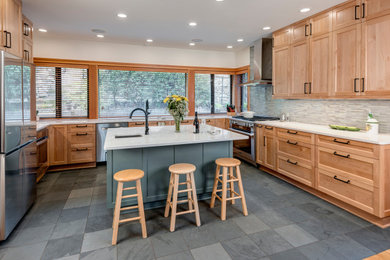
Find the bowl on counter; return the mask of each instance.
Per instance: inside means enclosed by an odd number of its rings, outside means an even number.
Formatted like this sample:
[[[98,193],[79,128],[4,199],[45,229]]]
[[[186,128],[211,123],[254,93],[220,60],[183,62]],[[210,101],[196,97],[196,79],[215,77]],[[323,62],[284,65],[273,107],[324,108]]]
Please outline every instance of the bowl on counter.
[[[253,118],[255,114],[255,112],[251,111],[245,111],[240,114],[246,118]]]

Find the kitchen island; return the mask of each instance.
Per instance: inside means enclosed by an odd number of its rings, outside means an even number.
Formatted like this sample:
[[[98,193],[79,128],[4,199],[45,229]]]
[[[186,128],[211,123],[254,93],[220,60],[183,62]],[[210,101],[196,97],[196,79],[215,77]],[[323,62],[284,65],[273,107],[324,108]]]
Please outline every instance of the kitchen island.
[[[173,164],[178,163],[190,163],[195,165],[197,169],[195,173],[195,181],[199,200],[210,198],[213,186],[215,170],[215,159],[223,157],[233,157],[233,140],[244,140],[249,137],[243,135],[211,126],[204,125],[199,134],[193,134],[193,126],[182,126],[180,134],[175,132],[174,126],[150,127],[150,135],[145,135],[143,127],[109,129],[107,135],[104,147],[107,153],[107,206],[110,208],[114,207],[117,183],[113,179],[113,175],[120,170],[129,169],[140,169],[144,171],[145,175],[141,181],[145,208],[151,208],[163,206],[167,197],[169,182],[169,175],[168,167]],[[122,202],[123,206],[137,204],[136,199],[127,199]],[[124,187],[134,186],[134,183],[126,183]],[[133,191],[125,191],[125,195],[129,194]]]

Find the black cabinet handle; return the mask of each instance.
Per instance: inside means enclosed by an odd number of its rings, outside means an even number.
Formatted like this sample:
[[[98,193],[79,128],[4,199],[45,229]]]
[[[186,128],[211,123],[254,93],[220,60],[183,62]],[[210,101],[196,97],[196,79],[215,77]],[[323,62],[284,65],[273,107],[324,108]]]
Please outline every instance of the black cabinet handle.
[[[304,94],[308,94],[306,89],[307,83],[305,81],[304,86]]]
[[[265,126],[265,129],[269,130],[273,130],[273,127],[271,127]]]
[[[263,136],[263,145],[265,148],[266,144],[266,138],[267,137]]]
[[[307,83],[309,84],[309,94],[313,93],[312,92],[312,83],[311,82]]]
[[[288,139],[287,144],[296,145],[299,143],[297,142],[294,143],[289,140]]]
[[[262,128],[264,126],[260,125],[257,125],[258,128]]]
[[[30,155],[36,155],[38,153],[36,152],[30,152]]]
[[[363,3],[362,4],[362,18],[365,18],[365,5],[367,4]]]
[[[75,152],[76,151],[86,151],[89,149],[87,148],[76,148]]]
[[[299,133],[296,131],[292,132],[294,131],[287,130],[288,135],[289,134],[292,134],[295,135]]]
[[[23,27],[24,25],[24,30],[23,34],[26,36],[29,36],[30,34],[30,27],[27,23],[24,23]]]
[[[309,25],[305,24],[304,31],[305,29],[305,37],[309,36],[308,32],[307,34],[307,29]]]
[[[5,45],[3,45],[3,47],[8,48],[8,31],[4,31],[5,37]]]
[[[350,158],[350,154],[347,155],[343,155],[339,154],[335,151],[333,154],[336,156],[337,156],[349,159]]]
[[[84,136],[88,135],[88,133],[76,133],[76,136]]]
[[[287,159],[287,163],[289,163],[293,165],[297,165],[299,163],[297,162],[293,162],[289,160],[291,159]]]
[[[88,125],[76,125],[76,128],[84,128],[88,127]]]
[[[8,32],[9,36],[10,36],[9,39],[9,43],[10,43],[8,48],[12,48],[12,36],[11,32]]]
[[[24,58],[26,61],[30,61],[29,58],[30,58],[29,55],[29,51],[28,50],[24,50]]]
[[[350,141],[342,142],[344,141],[339,141],[336,139],[332,140],[337,143],[349,145],[347,144],[350,144]]]
[[[362,80],[361,87],[361,92],[365,92],[365,79],[364,78],[360,79]]]
[[[359,5],[355,5],[355,20],[359,20],[360,18],[358,16],[358,9],[360,6]]]
[[[310,35],[312,35],[312,23],[310,23]]]
[[[359,78],[355,78],[354,81],[354,92],[356,93],[360,91],[358,90],[357,89],[357,80],[359,80]]]
[[[345,180],[340,179],[335,175],[333,178],[338,181],[348,184],[350,184],[350,180],[345,181]]]

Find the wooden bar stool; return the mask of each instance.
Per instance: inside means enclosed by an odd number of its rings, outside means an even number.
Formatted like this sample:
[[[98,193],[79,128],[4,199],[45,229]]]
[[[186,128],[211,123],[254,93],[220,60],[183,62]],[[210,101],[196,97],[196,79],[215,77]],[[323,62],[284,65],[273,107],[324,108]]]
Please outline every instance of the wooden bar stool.
[[[140,180],[143,178],[144,174],[143,170],[135,169],[129,169],[127,170],[123,170],[118,172],[114,175],[114,179],[118,182],[117,190],[117,194],[114,213],[113,226],[113,230],[112,245],[115,245],[117,242],[117,236],[118,232],[119,224],[131,221],[139,220],[142,228],[142,237],[145,238],[147,237],[147,233],[146,226],[144,210],[142,193],[141,184]],[[139,216],[131,218],[124,219],[120,219],[120,215],[121,211],[136,209],[138,208]],[[122,199],[129,198],[134,198],[137,197],[138,205],[126,207],[121,208]],[[136,181],[136,186],[133,187],[123,188],[123,184],[126,182]],[[136,194],[126,195],[121,194],[127,190],[136,190]]]
[[[171,217],[170,230],[172,233],[175,229],[176,216],[185,214],[190,213],[195,213],[196,225],[201,226],[198,204],[194,177],[194,173],[196,169],[195,165],[184,163],[170,165],[169,170],[171,174],[170,177],[169,187],[166,205],[164,217],[168,217],[170,208],[171,208]],[[177,204],[181,204],[187,202],[189,208],[187,211],[177,212]],[[178,194],[187,192],[187,199],[181,200],[178,201]],[[186,174],[186,182],[180,182],[180,175]],[[186,189],[182,190],[178,190],[180,185],[186,185]]]
[[[232,158],[220,158],[215,161],[217,166],[211,201],[210,208],[214,208],[216,198],[221,201],[221,220],[226,220],[226,205],[227,201],[232,201],[232,204],[235,204],[235,199],[241,199],[242,203],[243,213],[246,217],[248,214],[244,192],[240,170],[240,160]],[[234,182],[238,182],[239,194],[234,189]],[[227,185],[229,182],[229,192],[230,196],[227,198]],[[218,182],[221,182],[222,186],[222,189],[218,189]],[[222,196],[217,195],[217,192],[222,192]],[[236,170],[236,176],[234,176],[234,167]],[[220,175],[220,170],[222,166],[222,175]],[[228,174],[228,168],[229,170],[229,177]]]

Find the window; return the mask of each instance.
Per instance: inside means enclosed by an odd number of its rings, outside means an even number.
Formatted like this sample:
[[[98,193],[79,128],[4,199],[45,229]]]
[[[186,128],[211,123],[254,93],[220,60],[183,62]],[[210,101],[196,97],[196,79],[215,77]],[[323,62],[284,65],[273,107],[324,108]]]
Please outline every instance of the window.
[[[201,113],[226,113],[226,105],[231,104],[232,100],[232,76],[223,74],[195,74],[195,108],[196,112]]]
[[[242,86],[241,89],[241,93],[240,97],[241,97],[240,101],[240,105],[241,107],[240,111],[247,111],[248,109],[248,97],[249,99],[248,92],[248,87],[246,86]],[[240,84],[244,83],[248,81],[248,73],[245,73],[237,75],[238,79],[238,84]]]
[[[99,69],[99,117],[128,116],[132,110],[138,107],[144,108],[146,100],[149,100],[150,111],[152,115],[165,115],[169,114],[163,101],[166,96],[174,94],[186,96],[186,87],[187,77],[186,73],[157,72],[137,71],[109,70],[103,69]]]
[[[36,105],[40,117],[54,117],[58,118],[65,117],[88,117],[88,69],[84,68],[47,67],[36,67]]]

